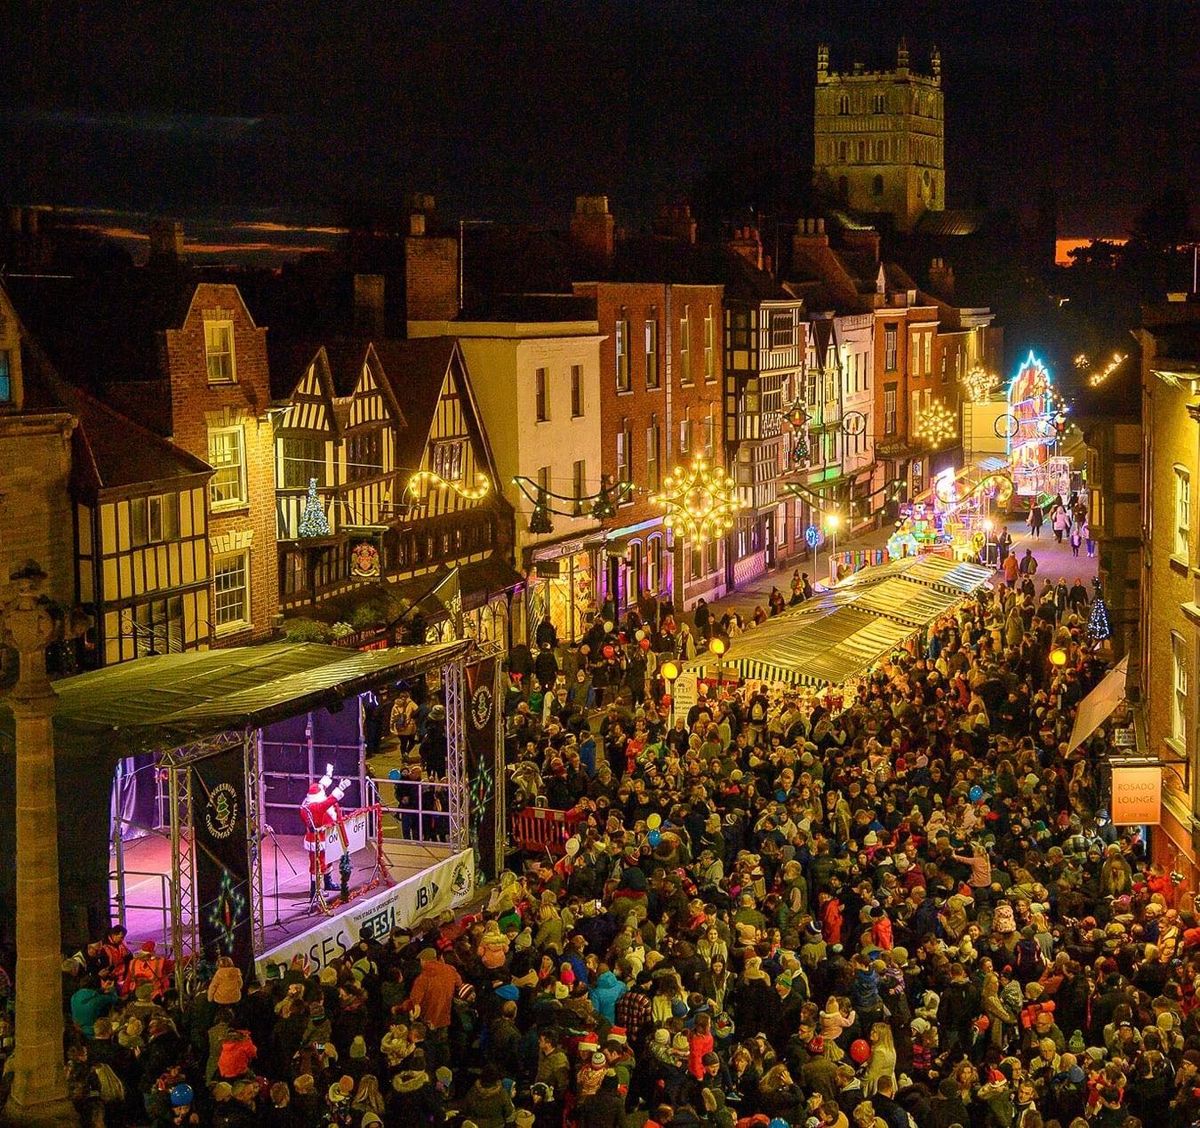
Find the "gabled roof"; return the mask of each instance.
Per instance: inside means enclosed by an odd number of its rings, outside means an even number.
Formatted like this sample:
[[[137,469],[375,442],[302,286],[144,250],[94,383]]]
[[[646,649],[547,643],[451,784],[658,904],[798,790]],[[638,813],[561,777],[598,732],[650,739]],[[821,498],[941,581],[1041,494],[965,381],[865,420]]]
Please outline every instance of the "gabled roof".
[[[209,476],[214,472],[207,463],[114,410],[89,393],[61,379],[34,343],[26,337],[21,351],[28,403],[58,408],[72,414],[80,421],[72,439],[74,447],[73,472],[76,482],[92,490],[161,483],[165,486],[179,479],[200,475]]]
[[[404,414],[407,426],[399,430],[396,440],[396,465],[413,470],[419,466],[432,429],[435,415],[447,374],[453,371],[459,382],[460,402],[467,428],[478,445],[478,453],[491,479],[495,482],[496,473],[489,444],[481,422],[462,351],[455,337],[430,337],[401,340],[391,339],[374,342],[383,377]]]

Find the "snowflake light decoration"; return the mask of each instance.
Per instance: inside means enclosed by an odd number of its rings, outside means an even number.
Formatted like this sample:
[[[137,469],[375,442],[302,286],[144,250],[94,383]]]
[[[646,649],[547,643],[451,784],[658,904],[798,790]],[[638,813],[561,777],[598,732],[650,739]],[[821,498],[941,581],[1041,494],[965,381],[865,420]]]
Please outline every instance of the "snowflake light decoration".
[[[705,458],[697,456],[689,466],[678,467],[669,473],[659,494],[652,496],[651,501],[664,509],[664,525],[700,543],[717,538],[732,528],[735,514],[742,507],[736,497],[736,482],[721,467],[709,465]]]
[[[913,428],[913,435],[927,442],[931,448],[936,449],[957,437],[958,430],[956,414],[940,401],[933,401],[919,412]]]
[[[998,377],[981,366],[975,366],[965,373],[960,379],[960,383],[969,400],[976,403],[985,402],[998,384]]]

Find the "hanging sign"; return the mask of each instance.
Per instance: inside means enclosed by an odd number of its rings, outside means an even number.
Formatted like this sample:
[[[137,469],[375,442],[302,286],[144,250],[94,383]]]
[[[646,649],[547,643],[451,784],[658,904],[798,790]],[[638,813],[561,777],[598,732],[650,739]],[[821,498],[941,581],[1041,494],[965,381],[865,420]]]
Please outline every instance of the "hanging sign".
[[[1161,796],[1162,774],[1158,766],[1140,767],[1114,767],[1112,769],[1112,823],[1117,826],[1142,825],[1159,825],[1161,821]]]

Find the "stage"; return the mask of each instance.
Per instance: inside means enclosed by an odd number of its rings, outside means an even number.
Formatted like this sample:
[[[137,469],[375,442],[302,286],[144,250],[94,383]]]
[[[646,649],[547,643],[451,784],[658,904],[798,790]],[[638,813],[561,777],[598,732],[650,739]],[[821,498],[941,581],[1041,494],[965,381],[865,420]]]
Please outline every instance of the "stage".
[[[346,905],[330,903],[331,915],[309,909],[310,891],[307,856],[301,835],[269,835],[264,842],[261,861],[264,931],[259,962],[286,948],[289,952],[298,941],[312,933],[334,932],[331,923],[349,912],[362,917],[361,910],[370,907],[374,935],[383,932],[383,919],[376,920],[379,908],[398,899],[413,902],[392,913],[388,927],[406,924],[450,906],[437,896],[442,887],[461,886],[464,879],[455,872],[438,882],[437,871],[457,855],[446,845],[397,842],[384,835],[383,853],[391,883],[377,872],[375,842],[352,854],[351,901]],[[133,950],[146,940],[154,940],[160,951],[171,951],[170,916],[170,842],[165,832],[153,832],[124,842],[127,942]],[[109,882],[114,921],[118,918],[116,876]],[[473,865],[469,881],[473,888]],[[350,940],[358,939],[356,928]],[[334,881],[339,876],[333,865]],[[115,874],[115,859],[110,859]]]

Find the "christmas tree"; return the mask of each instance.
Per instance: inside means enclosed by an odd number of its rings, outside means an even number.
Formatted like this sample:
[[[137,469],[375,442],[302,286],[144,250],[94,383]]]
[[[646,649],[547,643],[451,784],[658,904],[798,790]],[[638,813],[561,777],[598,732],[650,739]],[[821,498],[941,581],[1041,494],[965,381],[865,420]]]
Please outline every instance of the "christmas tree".
[[[302,538],[326,537],[330,535],[330,525],[317,490],[317,481],[314,477],[309,482],[305,507],[298,526],[298,535]]]
[[[1088,637],[1093,641],[1100,642],[1111,637],[1111,627],[1104,599],[1098,593],[1093,603],[1087,628]]]

